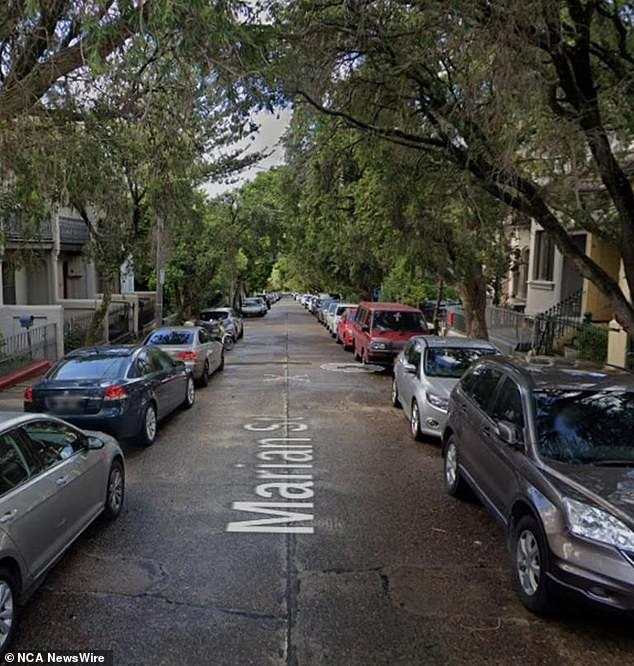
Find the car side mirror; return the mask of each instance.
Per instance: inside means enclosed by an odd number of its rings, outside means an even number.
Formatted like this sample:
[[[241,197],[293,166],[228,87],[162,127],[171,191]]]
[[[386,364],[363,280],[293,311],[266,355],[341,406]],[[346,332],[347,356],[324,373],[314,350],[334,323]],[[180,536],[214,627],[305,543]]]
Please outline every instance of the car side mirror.
[[[415,365],[411,363],[405,362],[403,366],[405,371],[405,372],[413,374],[417,373],[416,372],[416,365]]]
[[[87,446],[88,450],[98,450],[104,448],[105,442],[99,438],[95,436],[89,436]]]
[[[497,433],[501,440],[512,448],[523,451],[524,449],[524,444],[520,435],[519,429],[513,424],[507,421],[500,421],[497,425]]]

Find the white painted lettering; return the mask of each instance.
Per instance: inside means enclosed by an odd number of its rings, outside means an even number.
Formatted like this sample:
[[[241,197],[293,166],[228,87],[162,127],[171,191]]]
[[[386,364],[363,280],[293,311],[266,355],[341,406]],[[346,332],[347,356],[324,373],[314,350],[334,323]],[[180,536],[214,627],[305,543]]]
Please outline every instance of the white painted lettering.
[[[313,503],[287,502],[257,502],[244,501],[232,503],[232,510],[254,513],[265,514],[273,517],[234,522],[228,524],[226,531],[233,532],[278,533],[299,533],[312,534],[315,529],[311,526],[293,526],[288,523],[304,522],[313,520],[313,514],[295,512],[287,509],[313,509]]]

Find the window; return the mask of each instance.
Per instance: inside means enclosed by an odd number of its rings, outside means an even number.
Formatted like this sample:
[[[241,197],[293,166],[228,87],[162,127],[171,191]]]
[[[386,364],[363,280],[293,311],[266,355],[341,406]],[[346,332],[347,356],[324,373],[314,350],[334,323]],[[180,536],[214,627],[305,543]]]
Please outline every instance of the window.
[[[30,460],[27,451],[21,446],[20,441],[16,433],[12,432],[0,436],[0,494],[4,494],[12,490],[30,478],[33,470],[33,464]]]
[[[138,372],[140,376],[146,376],[150,374],[155,371],[152,366],[149,355],[148,355],[147,351],[142,351],[137,355],[136,365]]]
[[[173,367],[173,363],[170,357],[164,352],[158,349],[150,349],[149,354],[150,364],[153,372],[157,372],[172,371]]]
[[[184,345],[191,344],[193,337],[192,331],[180,330],[161,330],[153,333],[147,340],[147,344],[162,345]]]
[[[498,394],[498,397],[492,409],[491,416],[495,421],[504,421],[510,423],[520,430],[524,429],[524,416],[521,396],[519,388],[515,382],[507,378],[504,382]]]
[[[404,311],[375,311],[373,321],[373,330],[380,332],[426,332],[427,328],[422,314],[418,312]]]
[[[417,347],[417,343],[410,343],[405,351],[405,358],[407,362],[415,366],[418,371],[420,363],[421,357],[421,351]]]
[[[433,377],[460,378],[472,362],[484,355],[489,355],[497,353],[494,349],[460,348],[429,348],[426,352],[424,370],[426,376]]]
[[[225,311],[205,311],[200,313],[200,319],[204,321],[221,320],[227,319],[229,316],[229,312]]]
[[[632,435],[634,428],[634,392],[619,390],[608,391],[560,389],[535,390],[537,436],[540,453],[550,459],[570,464],[589,464],[612,466],[634,466],[634,442]]]
[[[32,443],[36,454],[41,461],[45,469],[67,459],[84,447],[85,442],[82,436],[75,430],[64,424],[53,421],[46,421],[42,420],[26,424],[22,428]]]
[[[116,379],[124,376],[130,359],[128,355],[121,355],[106,354],[102,355],[87,355],[69,356],[58,363],[47,378],[56,380],[67,379]]]
[[[463,381],[463,387],[467,394],[485,411],[501,377],[501,373],[485,366],[479,366],[472,371],[467,378],[466,385]]]
[[[554,260],[555,246],[553,240],[542,230],[536,232],[535,253],[534,280],[553,281],[553,276]]]

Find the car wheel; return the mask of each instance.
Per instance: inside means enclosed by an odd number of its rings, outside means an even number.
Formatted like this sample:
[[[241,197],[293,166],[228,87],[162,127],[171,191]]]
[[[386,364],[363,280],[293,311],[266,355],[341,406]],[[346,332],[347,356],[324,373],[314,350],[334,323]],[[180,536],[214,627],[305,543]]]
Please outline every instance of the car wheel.
[[[391,400],[393,407],[397,408],[401,408],[401,405],[398,393],[398,388],[395,376],[392,383]]]
[[[556,609],[553,592],[553,585],[548,577],[549,550],[541,525],[532,515],[525,515],[514,526],[511,539],[512,573],[514,587],[520,599],[526,608],[537,615],[547,615],[553,613]]]
[[[362,361],[363,365],[368,365],[369,363],[368,353],[367,349],[363,351],[362,356]]]
[[[357,349],[356,346],[353,346],[353,350],[354,360],[360,362],[361,360],[361,358]]]
[[[410,434],[412,438],[416,441],[420,441],[422,438],[420,427],[420,410],[418,404],[415,399],[412,404],[411,410],[410,423]]]
[[[0,567],[0,658],[4,657],[11,643],[15,630],[17,618],[17,603],[18,587],[14,576],[8,568],[4,567]]]
[[[108,479],[106,501],[103,515],[106,519],[111,521],[116,519],[121,512],[123,505],[125,490],[124,471],[121,462],[115,460],[112,464]]]
[[[157,416],[155,404],[151,403],[146,408],[139,436],[140,443],[144,446],[148,447],[155,443],[157,431]]]
[[[238,339],[242,339],[244,335],[244,328],[242,327],[238,336]]]
[[[219,366],[218,367],[218,371],[223,371],[225,366],[225,360],[224,351],[221,355],[221,361]]]
[[[195,400],[195,386],[193,378],[189,377],[187,381],[186,388],[186,393],[185,398],[183,402],[183,409],[189,409],[193,407]]]
[[[468,486],[460,473],[459,464],[458,451],[454,434],[450,435],[444,453],[444,472],[446,489],[449,495],[459,498],[467,498],[469,491]]]
[[[208,361],[205,361],[205,362],[202,374],[200,380],[200,385],[203,387],[207,387],[209,383],[209,378],[210,374],[209,365]]]
[[[224,339],[223,340],[223,345],[225,350],[230,351],[234,346],[235,342],[234,338],[230,335],[226,335]]]

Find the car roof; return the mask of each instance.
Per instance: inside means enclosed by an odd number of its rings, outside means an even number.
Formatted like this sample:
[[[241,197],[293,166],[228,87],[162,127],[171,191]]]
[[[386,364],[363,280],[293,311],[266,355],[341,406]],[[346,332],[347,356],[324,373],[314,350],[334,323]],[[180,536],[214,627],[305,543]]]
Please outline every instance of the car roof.
[[[388,302],[374,302],[362,301],[359,305],[359,307],[364,307],[370,310],[377,311],[375,310],[390,311],[397,311],[420,312],[418,308],[398,303]]]
[[[94,356],[130,356],[142,346],[140,345],[119,345],[115,346],[103,345],[96,345],[98,346],[83,347],[72,351],[65,356],[65,358],[75,357],[79,356],[84,357],[93,355]]]
[[[489,349],[496,350],[495,345],[490,342],[485,340],[458,336],[417,336],[413,339],[423,344],[427,347],[434,348],[450,348]]]
[[[621,390],[634,391],[634,373],[614,366],[554,357],[520,355],[516,356],[501,356],[487,357],[484,363],[498,365],[525,382],[532,389],[543,390],[553,388],[562,388],[576,390]]]

